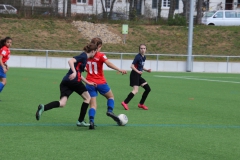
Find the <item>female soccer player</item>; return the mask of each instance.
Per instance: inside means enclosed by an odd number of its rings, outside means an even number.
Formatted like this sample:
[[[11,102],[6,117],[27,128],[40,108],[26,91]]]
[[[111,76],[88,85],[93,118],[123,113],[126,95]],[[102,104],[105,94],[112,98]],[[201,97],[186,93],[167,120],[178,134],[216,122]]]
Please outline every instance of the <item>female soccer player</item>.
[[[131,66],[132,70],[130,76],[130,86],[134,88],[133,89],[132,92],[130,92],[125,100],[121,103],[125,110],[129,110],[128,105],[128,104],[130,101],[138,91],[140,85],[141,86],[145,89],[145,90],[140,101],[138,105],[138,107],[144,109],[144,110],[148,110],[148,107],[144,105],[144,103],[148,95],[151,90],[150,87],[146,81],[146,80],[141,77],[143,71],[151,72],[151,69],[146,69],[145,70],[144,65],[146,58],[145,54],[146,50],[146,45],[142,44],[139,47],[139,51],[140,53],[136,55],[134,60],[133,61]]]
[[[7,82],[6,76],[6,72],[8,71],[7,61],[9,60],[10,55],[10,51],[9,47],[10,48],[12,44],[12,39],[10,37],[6,37],[6,38],[0,40],[0,82],[1,80],[0,85],[0,92],[2,91]]]
[[[45,105],[41,104],[38,107],[36,114],[36,119],[39,120],[43,112],[54,108],[63,107],[65,106],[68,99],[70,95],[74,92],[75,92],[80,95],[83,99],[84,100],[81,106],[81,109],[79,117],[77,122],[77,126],[88,126],[90,125],[85,122],[84,123],[84,118],[91,98],[85,86],[82,82],[83,81],[90,86],[96,86],[96,84],[92,82],[88,82],[81,74],[81,72],[83,72],[87,62],[87,59],[94,56],[95,55],[97,50],[97,46],[95,44],[91,43],[89,44],[82,49],[86,52],[84,52],[79,55],[72,58],[68,61],[70,68],[66,75],[64,76],[60,85],[60,100],[51,102]]]
[[[113,113],[114,105],[114,96],[109,86],[108,85],[104,76],[103,67],[104,62],[108,67],[118,71],[124,74],[128,73],[124,70],[122,70],[117,67],[108,60],[105,54],[100,52],[100,51],[102,47],[102,40],[99,38],[93,38],[90,42],[96,44],[98,48],[97,52],[93,58],[89,58],[86,66],[87,74],[86,78],[89,82],[93,82],[97,84],[97,87],[92,86],[87,84],[86,87],[91,97],[90,103],[89,116],[90,124],[89,129],[94,129],[94,119],[97,107],[96,96],[97,98],[98,92],[102,95],[107,99],[107,113],[105,113],[120,125],[120,121],[118,117]]]

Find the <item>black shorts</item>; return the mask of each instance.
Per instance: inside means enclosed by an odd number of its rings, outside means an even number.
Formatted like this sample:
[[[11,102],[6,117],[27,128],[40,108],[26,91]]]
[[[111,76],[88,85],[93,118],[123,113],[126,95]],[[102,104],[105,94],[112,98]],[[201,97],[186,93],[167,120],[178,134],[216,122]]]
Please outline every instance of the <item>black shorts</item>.
[[[62,81],[60,85],[60,99],[65,96],[69,97],[73,92],[75,92],[79,94],[80,95],[82,95],[83,92],[87,91],[86,87],[85,86],[82,82],[70,81]]]
[[[141,77],[141,75],[136,72],[133,70],[132,70],[130,74],[130,85],[131,87],[135,86],[139,86],[144,83],[147,81],[145,79]]]

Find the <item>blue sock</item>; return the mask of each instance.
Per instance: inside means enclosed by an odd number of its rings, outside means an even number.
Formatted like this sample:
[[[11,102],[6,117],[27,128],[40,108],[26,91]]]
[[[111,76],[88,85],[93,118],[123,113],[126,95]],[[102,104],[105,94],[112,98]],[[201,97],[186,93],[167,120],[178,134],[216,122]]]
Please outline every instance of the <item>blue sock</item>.
[[[89,112],[89,118],[90,122],[94,122],[94,119],[96,111],[94,108],[90,108],[88,114]]]
[[[114,108],[114,100],[112,99],[108,99],[107,104],[108,108],[108,112],[112,112]]]
[[[4,87],[3,83],[0,83],[0,93],[2,91]]]

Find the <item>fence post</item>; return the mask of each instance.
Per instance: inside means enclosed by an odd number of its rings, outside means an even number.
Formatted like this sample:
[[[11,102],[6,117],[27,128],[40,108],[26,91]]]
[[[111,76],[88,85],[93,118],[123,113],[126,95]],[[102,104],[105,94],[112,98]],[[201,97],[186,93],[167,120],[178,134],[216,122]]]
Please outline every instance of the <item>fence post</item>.
[[[123,59],[122,55],[123,55],[121,52],[121,69],[123,69],[122,66],[122,57]]]
[[[229,56],[227,56],[227,74],[228,72],[228,68],[229,60]]]
[[[157,60],[156,71],[158,71],[158,65],[159,55],[157,55]]]
[[[46,68],[48,68],[48,50],[46,50]]]

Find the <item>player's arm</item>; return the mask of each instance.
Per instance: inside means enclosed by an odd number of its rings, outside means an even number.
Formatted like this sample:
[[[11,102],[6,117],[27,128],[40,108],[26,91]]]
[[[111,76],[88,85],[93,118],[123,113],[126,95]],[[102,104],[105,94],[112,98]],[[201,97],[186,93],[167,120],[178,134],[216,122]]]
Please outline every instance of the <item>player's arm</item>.
[[[87,81],[85,77],[82,75],[81,74],[81,78],[83,82],[89,85],[92,85],[96,87],[98,85],[96,83]]]
[[[142,74],[142,71],[140,71],[136,68],[134,64],[131,64],[131,69],[140,74]]]
[[[149,69],[143,68],[143,70],[150,73],[151,71],[151,69]]]
[[[125,70],[120,69],[117,67],[112,63],[108,60],[107,59],[104,63],[110,68],[115,70],[123,74],[127,74],[127,71]]]
[[[6,73],[8,69],[7,68],[7,67],[2,61],[3,56],[1,54],[0,57],[0,65],[2,66],[4,73]]]
[[[74,58],[71,58],[68,62],[69,65],[73,73],[69,76],[69,79],[72,80],[76,77],[76,71],[74,66],[74,62],[75,63],[78,61]]]

